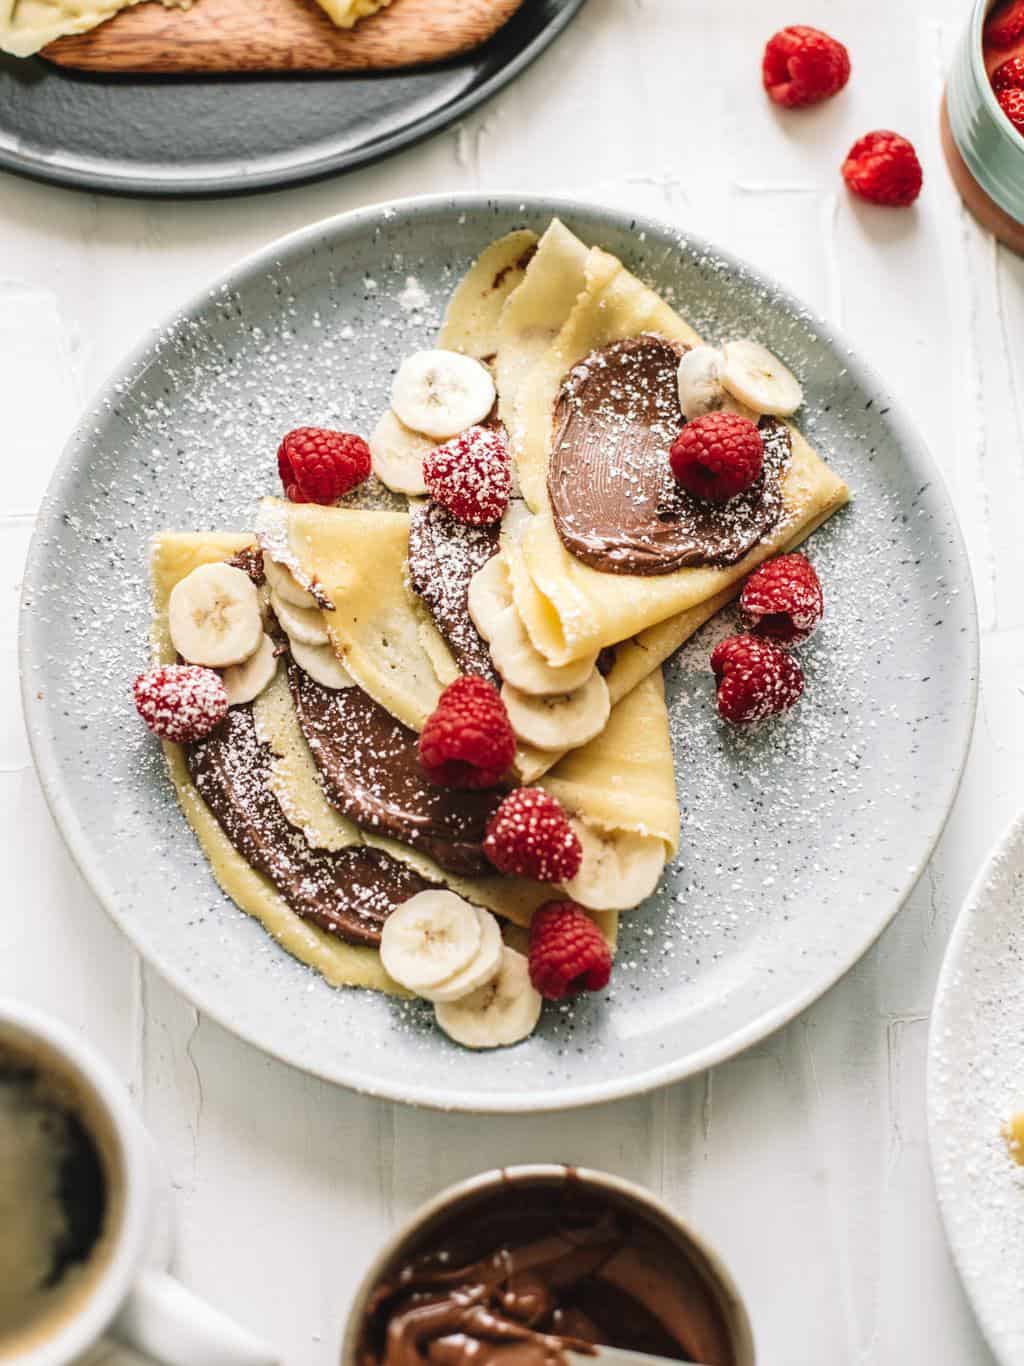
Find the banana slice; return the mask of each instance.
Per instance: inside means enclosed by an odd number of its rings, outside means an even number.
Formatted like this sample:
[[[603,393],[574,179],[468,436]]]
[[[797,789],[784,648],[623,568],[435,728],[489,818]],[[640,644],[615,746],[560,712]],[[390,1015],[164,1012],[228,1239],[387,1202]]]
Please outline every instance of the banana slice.
[[[803,391],[795,377],[772,352],[757,342],[745,339],[726,343],[722,350],[723,364],[720,377],[722,385],[736,398],[759,413],[783,417],[793,414],[803,403]]]
[[[443,441],[484,420],[493,408],[496,392],[490,372],[476,360],[456,352],[428,349],[404,360],[395,378],[392,390],[392,409],[406,427],[439,441]]]
[[[306,645],[314,646],[327,644],[329,640],[327,631],[323,624],[322,614],[319,609],[297,607],[283,599],[272,590],[270,597],[270,602],[279,623],[288,637]]]
[[[289,568],[272,560],[269,554],[264,554],[264,569],[268,585],[272,593],[282,601],[299,608],[314,609],[318,606],[315,598],[300,585]]]
[[[369,440],[373,471],[379,480],[393,491],[411,496],[424,496],[427,491],[423,473],[423,460],[436,445],[431,439],[405,426],[390,408],[379,420]]]
[[[493,980],[469,996],[453,1003],[439,1003],[434,1007],[438,1024],[453,1040],[469,1048],[480,1049],[507,1046],[521,1041],[533,1032],[541,1013],[542,999],[530,982],[527,958],[509,947],[503,947],[500,968]]]
[[[253,701],[272,681],[276,673],[278,660],[275,643],[265,632],[258,648],[248,659],[239,664],[226,667],[221,674],[230,706],[237,706]]]
[[[380,954],[385,969],[396,982],[417,993],[440,986],[469,966],[479,952],[482,938],[481,924],[474,907],[453,893],[443,890],[427,890],[416,895],[396,908],[385,920],[381,935]]]
[[[588,742],[603,731],[610,713],[610,697],[605,679],[594,668],[585,683],[574,691],[564,695],[544,696],[530,695],[506,683],[501,692],[513,729],[520,740],[541,750],[559,750],[576,748]]]
[[[690,420],[722,408],[725,397],[721,378],[723,363],[722,354],[715,348],[705,345],[699,345],[688,350],[681,359],[678,371],[678,387],[680,404],[684,416]]]
[[[585,684],[596,663],[596,655],[562,667],[552,667],[533,645],[514,604],[511,583],[503,556],[499,554],[487,561],[470,581],[468,596],[469,615],[480,635],[489,643],[492,662],[504,681],[523,692],[538,696],[565,694],[576,690]]]
[[[656,890],[666,862],[666,848],[663,840],[626,831],[602,833],[577,817],[570,817],[570,825],[579,838],[583,855],[580,870],[576,877],[562,885],[571,898],[588,909],[604,911],[626,911],[639,905]]]
[[[489,646],[492,662],[503,680],[521,692],[536,696],[556,696],[570,694],[583,687],[594,671],[597,655],[590,656],[565,666],[552,667],[532,644],[515,605],[507,607],[490,626]]]
[[[289,637],[289,645],[291,654],[295,662],[309,677],[322,686],[334,690],[340,690],[354,686],[354,680],[337,658],[331,645],[308,646],[295,638]]]
[[[472,577],[469,585],[467,603],[469,615],[477,630],[485,640],[489,638],[490,625],[514,602],[510,577],[503,554],[499,553],[490,558]]]
[[[198,567],[174,585],[168,604],[168,625],[174,649],[189,663],[219,668],[240,663],[258,650],[263,634],[258,590],[243,570],[224,563],[209,563]]]
[[[481,931],[481,942],[478,952],[466,967],[437,987],[422,989],[422,996],[435,1003],[449,1003],[459,1001],[491,982],[497,975],[501,967],[503,944],[499,923],[494,915],[482,908],[475,908]]]

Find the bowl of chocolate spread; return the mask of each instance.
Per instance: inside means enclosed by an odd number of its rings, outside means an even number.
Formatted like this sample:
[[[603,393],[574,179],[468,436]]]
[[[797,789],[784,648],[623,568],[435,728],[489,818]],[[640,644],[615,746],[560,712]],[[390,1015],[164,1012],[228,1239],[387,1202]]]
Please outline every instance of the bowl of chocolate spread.
[[[755,1356],[749,1319],[734,1282],[716,1255],[680,1220],[645,1190],[617,1178],[583,1168],[541,1165],[492,1171],[448,1189],[415,1215],[379,1255],[362,1282],[351,1311],[342,1351],[341,1366],[565,1366],[568,1351],[590,1355],[595,1346],[607,1345],[710,1366],[753,1366]]]

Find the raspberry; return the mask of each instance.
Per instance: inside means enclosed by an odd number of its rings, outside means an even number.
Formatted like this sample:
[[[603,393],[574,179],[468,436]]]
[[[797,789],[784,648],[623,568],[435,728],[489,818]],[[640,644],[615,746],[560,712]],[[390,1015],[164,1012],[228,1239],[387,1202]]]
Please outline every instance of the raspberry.
[[[1001,107],[1014,127],[1020,132],[1024,134],[1024,89],[1008,88],[998,92],[996,97]]]
[[[595,923],[580,906],[571,901],[551,902],[541,906],[532,919],[529,942],[529,973],[534,988],[546,999],[559,1000],[583,990],[598,991],[607,986],[611,976],[612,958],[609,946]]]
[[[199,740],[211,732],[224,718],[228,710],[228,697],[220,675],[212,669],[194,665],[169,665],[148,670],[134,679],[133,690],[136,708],[149,729],[160,738],[181,744]]]
[[[519,788],[506,797],[488,824],[483,849],[490,862],[503,873],[542,882],[565,882],[578,873],[582,859],[580,840],[570,826],[564,810],[556,798],[540,788]]]
[[[371,471],[371,455],[367,443],[356,434],[306,427],[293,430],[283,438],[278,451],[278,469],[288,500],[298,503],[332,504],[366,479]]]
[[[670,465],[675,479],[693,496],[717,503],[723,503],[749,488],[760,475],[764,457],[764,444],[759,430],[751,420],[730,412],[718,411],[699,417],[686,424],[670,450]]]
[[[992,88],[997,92],[1011,88],[1024,89],[1024,55],[1018,55],[1009,59],[996,68],[991,77]]]
[[[437,786],[466,789],[481,789],[495,786],[511,766],[516,751],[516,741],[505,706],[496,688],[485,678],[466,675],[456,680],[445,689],[433,714],[428,718],[419,741],[420,760],[429,780]]]
[[[470,428],[428,453],[424,461],[424,478],[430,496],[449,510],[459,521],[477,526],[489,525],[500,520],[506,510],[511,492],[511,469],[507,440],[503,431],[476,427]]]
[[[718,684],[718,712],[723,719],[737,725],[753,724],[784,712],[796,704],[803,692],[804,678],[798,663],[783,649],[772,641],[747,634],[730,637],[717,644],[710,661]]]
[[[845,46],[829,35],[813,27],[797,25],[784,28],[770,39],[765,48],[762,66],[763,83],[772,100],[785,107],[801,107],[820,102],[837,94],[848,82],[851,70],[849,54]]]
[[[1011,46],[1024,36],[1024,0],[1011,0],[1011,3],[1002,7],[988,19],[984,32],[984,39],[987,44],[999,48],[1003,48]]]
[[[739,601],[739,611],[744,625],[749,631],[782,644],[792,644],[808,639],[820,622],[825,608],[820,581],[814,568],[803,554],[792,553],[775,558],[761,565],[747,580]]]
[[[906,138],[887,130],[879,130],[867,134],[854,144],[842,166],[842,175],[851,191],[870,202],[887,207],[907,207],[916,200],[922,188],[923,172],[914,147]]]

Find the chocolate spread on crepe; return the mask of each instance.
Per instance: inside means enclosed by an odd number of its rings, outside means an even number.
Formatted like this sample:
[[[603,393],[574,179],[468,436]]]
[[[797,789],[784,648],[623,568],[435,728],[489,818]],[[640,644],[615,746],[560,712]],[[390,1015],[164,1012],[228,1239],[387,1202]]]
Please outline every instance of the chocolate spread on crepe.
[[[506,788],[472,792],[435,787],[427,781],[418,758],[418,737],[356,685],[340,690],[325,689],[289,660],[288,677],[300,725],[321,776],[325,796],[332,805],[360,827],[422,850],[447,871],[468,876],[495,872],[481,850],[487,824],[506,793]]]
[[[184,748],[187,765],[195,787],[238,852],[254,868],[269,879],[294,913],[351,944],[379,947],[382,924],[392,909],[431,885],[416,872],[382,852],[359,845],[336,851],[313,849],[302,832],[288,821],[267,782],[273,754],[258,738],[251,705],[232,707],[223,722],[207,737]]]
[[[498,684],[487,645],[477,631],[468,611],[468,592],[473,575],[499,551],[500,524],[478,527],[459,522],[443,505],[431,502],[412,511],[409,523],[409,575],[412,588],[428,608],[435,625],[449,647],[463,674],[475,674]]]
[[[392,1266],[371,1295],[357,1353],[359,1366],[561,1366],[566,1349],[585,1353],[597,1343],[713,1366],[733,1366],[734,1356],[720,1311],[705,1281],[664,1236],[625,1213],[598,1203],[594,1196],[522,1188],[511,1178],[504,1194],[486,1207],[460,1211],[405,1263]]]
[[[735,564],[775,526],[783,512],[782,478],[790,453],[790,436],[784,424],[767,417],[760,422],[766,455],[762,474],[750,489],[721,506],[697,499],[681,488],[672,476],[668,454],[685,421],[679,403],[677,373],[681,349],[657,336],[646,335],[609,344],[575,366],[564,381],[555,407],[553,448],[548,472],[548,490],[557,531],[567,550],[590,567],[607,573],[649,576],[667,574],[685,567]]]

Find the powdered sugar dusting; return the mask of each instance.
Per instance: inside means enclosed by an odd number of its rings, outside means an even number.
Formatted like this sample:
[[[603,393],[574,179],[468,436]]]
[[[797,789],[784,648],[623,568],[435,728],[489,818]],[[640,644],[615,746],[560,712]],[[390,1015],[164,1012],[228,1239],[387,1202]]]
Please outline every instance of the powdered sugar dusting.
[[[499,525],[476,527],[459,521],[441,505],[429,503],[413,511],[410,520],[409,575],[411,588],[426,604],[438,629],[444,637],[463,673],[480,675],[497,684],[489,649],[469,616],[468,594],[473,575],[499,551]]]
[[[141,717],[152,732],[162,738],[179,743],[202,737],[215,727],[228,712],[228,696],[220,675],[212,669],[185,664],[171,665],[145,671],[136,678],[134,686],[135,703]]]
[[[677,384],[679,349],[659,337],[645,336],[612,342],[575,366],[564,382],[556,408],[554,447],[548,484],[556,526],[568,550],[593,568],[606,573],[661,575],[692,565],[735,563],[783,519],[782,479],[791,453],[787,428],[772,419],[762,420],[763,468],[750,488],[720,505],[693,496],[675,482],[668,453],[684,424]]]
[[[302,1066],[388,1093],[498,1107],[529,1093],[531,1105],[560,1105],[697,1065],[751,1038],[834,978],[878,933],[918,872],[946,811],[968,731],[974,638],[968,579],[950,508],[927,460],[880,385],[783,295],[709,250],[649,224],[646,243],[616,214],[577,214],[569,225],[678,298],[708,341],[746,334],[764,342],[799,376],[809,399],[800,424],[854,489],[856,502],[815,535],[807,549],[826,587],[826,623],[801,653],[808,693],[790,715],[749,737],[725,732],[714,715],[712,678],[703,668],[717,622],[667,672],[684,822],[682,852],[657,898],[626,918],[611,991],[546,1013],[535,1037],[498,1058],[461,1051],[436,1035],[429,1007],[399,1005],[369,993],[335,992],[284,953],[221,895],[176,806],[158,748],[134,716],[129,681],[147,659],[149,537],[160,527],[252,527],[258,497],[275,486],[274,454],[282,433],[304,423],[368,433],[385,404],[400,359],[432,344],[453,285],[482,246],[515,226],[543,229],[550,214],[484,201],[469,211],[401,210],[371,228],[340,226],[284,256],[268,253],[233,284],[213,291],[104,395],[47,500],[26,584],[29,727],[102,895],[137,942],[208,1011]],[[398,300],[413,274],[430,299],[410,312]]]
[[[356,944],[378,945],[381,927],[392,909],[428,885],[416,873],[383,853],[357,845],[332,851],[311,848],[303,832],[286,819],[269,783],[271,752],[259,739],[251,707],[235,707],[221,726],[210,736],[187,749],[187,762],[192,781],[233,844],[251,866],[268,877],[293,911],[328,932]]]

